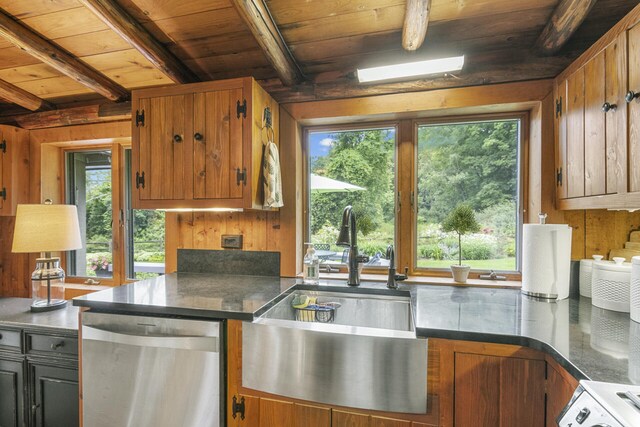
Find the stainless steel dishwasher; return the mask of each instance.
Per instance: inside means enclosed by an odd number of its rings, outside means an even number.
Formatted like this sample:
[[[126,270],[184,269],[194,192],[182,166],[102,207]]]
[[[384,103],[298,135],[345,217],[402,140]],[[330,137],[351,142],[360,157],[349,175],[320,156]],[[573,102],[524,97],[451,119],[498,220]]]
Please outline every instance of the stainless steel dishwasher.
[[[82,314],[82,375],[83,419],[85,427],[218,427],[224,425],[223,384],[224,377],[221,334],[221,322],[205,321],[86,312]]]

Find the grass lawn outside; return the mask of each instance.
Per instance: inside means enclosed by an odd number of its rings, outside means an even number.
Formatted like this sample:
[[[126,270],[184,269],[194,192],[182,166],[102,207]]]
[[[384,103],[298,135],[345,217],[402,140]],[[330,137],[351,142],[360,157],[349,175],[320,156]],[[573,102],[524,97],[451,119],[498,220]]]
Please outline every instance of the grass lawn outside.
[[[463,260],[463,264],[470,265],[472,269],[474,269],[504,271],[516,271],[516,259],[513,257],[510,258],[481,260]],[[448,269],[453,264],[457,264],[457,260],[440,260],[418,259],[418,267],[429,268],[443,268]]]

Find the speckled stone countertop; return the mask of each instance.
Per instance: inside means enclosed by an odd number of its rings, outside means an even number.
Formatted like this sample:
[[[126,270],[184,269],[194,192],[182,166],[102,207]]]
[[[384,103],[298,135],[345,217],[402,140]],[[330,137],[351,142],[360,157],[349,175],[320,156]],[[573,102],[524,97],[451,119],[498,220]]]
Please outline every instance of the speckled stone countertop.
[[[30,312],[30,306],[33,299],[21,298],[0,298],[0,325],[4,325],[19,328],[40,328],[50,329],[66,333],[77,333],[78,329],[78,312],[80,310],[69,302],[65,308],[48,312],[36,313]]]
[[[416,311],[416,331],[418,336],[512,344],[525,346],[546,352],[577,378],[629,384],[640,384],[640,324],[631,321],[628,313],[619,313],[592,306],[590,299],[581,297],[567,299],[556,302],[547,302],[525,296],[519,290],[442,286],[421,286],[415,291]]]
[[[578,379],[585,379],[632,384],[640,384],[640,324],[631,321],[628,314],[614,312],[593,307],[589,298],[574,298],[550,303],[522,295],[519,290],[435,285],[413,285],[401,284],[400,290],[410,291],[415,319],[416,335],[420,337],[478,341],[527,346],[548,353]],[[174,273],[73,299],[75,305],[108,311],[224,319],[254,320],[288,293],[297,282],[293,279],[285,279],[257,276],[240,276],[182,273]],[[385,283],[365,282],[360,287],[386,293]],[[331,288],[346,287],[342,282],[324,282],[320,284]]]
[[[234,319],[251,321],[265,311],[267,304],[295,284],[295,279],[282,279],[278,277],[258,276],[219,275],[192,273],[172,273],[165,275],[78,297],[73,300],[74,305],[102,310],[152,314],[186,316],[216,319]]]

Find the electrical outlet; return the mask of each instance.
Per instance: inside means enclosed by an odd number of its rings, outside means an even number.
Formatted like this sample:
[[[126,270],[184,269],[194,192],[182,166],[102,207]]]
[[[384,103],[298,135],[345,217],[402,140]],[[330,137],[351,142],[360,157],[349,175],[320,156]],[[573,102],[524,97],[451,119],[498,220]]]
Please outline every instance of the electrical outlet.
[[[243,239],[243,235],[221,235],[221,247],[227,249],[242,249]]]

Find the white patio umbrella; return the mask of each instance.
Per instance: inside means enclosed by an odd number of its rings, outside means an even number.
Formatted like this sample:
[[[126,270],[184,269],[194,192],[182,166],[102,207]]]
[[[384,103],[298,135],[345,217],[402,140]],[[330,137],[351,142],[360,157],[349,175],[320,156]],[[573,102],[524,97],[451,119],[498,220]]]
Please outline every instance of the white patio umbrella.
[[[310,188],[311,192],[317,193],[340,192],[365,191],[366,188],[361,187],[348,183],[326,177],[313,174],[310,174]]]

